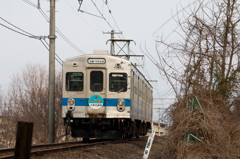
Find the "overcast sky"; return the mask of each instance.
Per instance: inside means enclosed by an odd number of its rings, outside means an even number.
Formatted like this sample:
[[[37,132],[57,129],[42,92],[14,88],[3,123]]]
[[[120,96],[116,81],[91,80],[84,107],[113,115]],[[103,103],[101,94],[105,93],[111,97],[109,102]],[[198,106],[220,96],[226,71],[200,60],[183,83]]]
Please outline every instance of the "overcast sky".
[[[59,0],[56,4],[56,26],[72,43],[78,47],[77,51],[71,46],[57,33],[56,46],[56,52],[62,60],[74,56],[81,55],[81,53],[90,54],[95,50],[99,50],[103,49],[108,50],[110,46],[105,43],[110,37],[110,35],[101,34],[104,30],[105,32],[113,30],[122,31],[123,38],[135,40],[136,45],[132,44],[130,49],[136,54],[142,54],[140,50],[140,45],[144,46],[146,43],[146,47],[153,55],[156,55],[154,37],[153,33],[158,34],[167,34],[173,30],[176,26],[171,21],[162,28],[156,32],[157,29],[176,13],[176,9],[189,4],[190,0],[106,0],[83,0],[81,8],[85,13],[78,12],[79,5],[78,0]],[[42,10],[49,17],[49,0],[40,0],[40,4],[41,10],[37,9],[35,6],[38,0],[0,0],[0,8],[0,51],[1,65],[0,69],[1,73],[0,86],[6,90],[9,81],[13,75],[19,73],[28,64],[39,64],[48,68],[48,51],[40,41],[41,40],[32,39],[10,30],[2,26],[2,24],[12,28],[17,29],[7,23],[4,19],[18,27],[34,35],[41,36],[49,36],[49,24],[46,19],[41,13]],[[145,73],[148,79],[158,80],[158,83],[151,84],[160,92],[158,94],[154,92],[154,98],[165,97],[171,97],[174,95],[169,86],[158,74],[158,70],[149,60],[145,58]],[[170,103],[162,100],[153,102],[167,106]],[[61,66],[56,61],[56,68],[61,70]],[[140,57],[136,62],[143,63]],[[101,16],[102,13],[106,20],[97,16]],[[157,115],[155,112],[154,119],[157,120]],[[110,8],[112,14],[108,13]],[[88,13],[94,14],[95,16],[89,15]],[[32,3],[31,5],[25,1]]]

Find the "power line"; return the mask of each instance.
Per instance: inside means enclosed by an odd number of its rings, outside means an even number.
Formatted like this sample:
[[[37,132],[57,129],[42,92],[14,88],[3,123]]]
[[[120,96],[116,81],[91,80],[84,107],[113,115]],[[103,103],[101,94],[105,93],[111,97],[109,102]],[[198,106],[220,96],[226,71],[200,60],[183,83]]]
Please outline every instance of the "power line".
[[[88,23],[90,22],[86,21],[82,16],[81,19],[81,20],[85,22],[87,24],[95,29],[96,30],[101,31],[104,30],[99,28],[95,25],[92,25]],[[69,2],[69,0],[64,0],[64,2],[75,12],[73,13],[77,13],[75,11],[75,9]],[[85,13],[85,11],[82,12],[81,8],[80,10],[81,7],[77,10],[80,11],[83,13]],[[102,19],[102,17],[99,17],[98,15],[98,17]],[[77,14],[78,16],[80,15],[78,14]]]
[[[1,19],[5,22],[14,27],[23,32],[32,36],[33,36],[31,33],[27,32],[24,30],[14,25],[5,19],[1,17],[0,18]]]
[[[81,54],[86,54],[84,52],[69,40],[58,28],[58,27],[55,26],[57,33],[61,36],[63,40],[69,44],[70,46]],[[49,18],[48,17],[41,8],[38,9],[40,12],[49,23]]]
[[[38,8],[38,6],[28,0],[22,0],[24,1],[30,5],[34,7]]]
[[[5,25],[1,23],[0,24],[2,26],[12,31],[24,36],[31,38],[37,39],[41,41],[41,42],[48,51],[50,49],[47,47],[48,43],[47,43],[44,36],[36,36],[24,30],[19,27],[18,27],[15,25],[11,23],[5,19],[1,17],[0,18],[0,19],[7,23],[8,24],[21,31],[18,31]],[[56,55],[55,59],[60,63],[58,64],[62,65],[62,61],[63,62],[61,58],[56,54]],[[41,40],[44,39],[45,43]],[[22,33],[23,32],[25,33]]]
[[[95,17],[103,19],[103,17],[90,13],[82,10],[78,10],[81,12],[92,16],[96,16]]]
[[[176,16],[181,12],[185,10],[185,9],[198,2],[199,2],[199,0],[195,0],[195,1],[182,8],[180,11],[178,11],[170,18],[161,25],[159,26],[161,27],[159,27],[154,31],[152,35],[154,35],[155,34],[167,24]]]
[[[106,3],[105,3],[108,8],[108,10],[116,26],[119,31],[120,31],[120,29],[117,23],[116,22],[116,21],[109,6],[106,0]],[[150,76],[148,72],[146,71],[148,70],[143,69],[143,70],[147,75],[150,80]],[[135,55],[137,55],[131,50],[130,48],[130,52]],[[140,63],[138,59],[136,58],[135,58],[138,63]],[[121,34],[121,35],[123,38],[125,37]],[[99,13],[102,15],[104,14]],[[118,35],[119,37],[121,36],[119,35]],[[99,9],[98,10],[100,13]],[[124,53],[126,54],[125,51]],[[103,1],[104,3],[104,0]],[[96,5],[95,6],[96,8]],[[159,93],[158,94],[159,96]]]
[[[96,4],[93,0],[91,0],[91,1],[99,13],[105,21],[110,27],[113,31],[114,29],[104,16],[102,12],[100,11]]]
[[[49,22],[49,18],[48,17],[41,8],[37,8],[39,11],[41,15],[42,13],[42,15],[45,19],[48,23]]]
[[[61,62],[62,64],[63,62],[63,60],[58,56],[60,55],[56,54],[55,55]],[[44,41],[47,45],[48,46],[50,45],[48,43],[45,39]],[[49,48],[48,49],[49,51]]]
[[[95,7],[97,9],[99,13],[109,26],[113,29],[113,28],[110,24],[106,19],[103,14],[99,9],[96,4],[93,0],[91,0]],[[120,31],[120,29],[117,23],[116,22],[116,21],[113,15],[111,10],[110,9],[109,5],[108,4],[106,0],[106,3],[105,3],[108,8],[108,10],[116,26],[119,31]],[[132,54],[133,52],[134,56],[136,54],[130,49],[129,49]],[[139,63],[138,59],[136,57],[136,61]],[[143,69],[144,72],[148,74],[148,72],[147,72]],[[118,36],[121,38],[119,34]],[[124,38],[123,34],[122,37]],[[118,44],[117,45],[120,47]],[[126,54],[125,51],[124,53]]]
[[[13,24],[1,17],[0,18],[1,19],[5,22],[12,26],[13,27],[21,31],[18,31],[5,25],[1,23],[0,24],[1,25],[6,28],[10,30],[15,32],[24,36],[26,36],[30,38],[38,39],[41,40],[39,39],[44,39],[48,37],[46,36],[36,36],[20,28]]]
[[[81,54],[85,54],[85,53],[68,39],[60,30],[61,29],[58,29],[55,25],[55,28],[57,32],[63,40],[67,43],[75,50]],[[37,8],[42,16],[46,19],[47,22],[49,22],[49,18],[44,12],[41,8],[39,4],[39,6],[34,5],[33,3],[28,0],[22,0],[25,2],[29,4],[35,8]]]
[[[22,35],[30,38],[30,36],[26,34],[20,32],[9,27],[1,23],[0,24],[0,25],[10,30]]]
[[[62,63],[63,63],[62,59],[55,53],[55,58],[57,61],[62,66]],[[41,42],[44,46],[49,51],[49,48],[47,47],[49,44],[46,42],[46,40],[44,40],[44,42],[42,40],[40,40]],[[45,42],[45,43],[44,42]],[[45,43],[46,43],[46,44]]]
[[[109,6],[107,0],[105,3],[108,8],[108,10],[116,26],[119,31],[120,31],[120,29],[117,23],[116,22],[116,21]],[[132,50],[130,47],[129,51],[133,54],[136,55]],[[149,78],[150,77],[148,73],[147,71],[143,69],[143,71],[147,74],[148,74]],[[140,63],[138,59],[136,58],[135,58],[138,63]],[[124,37],[121,33],[121,35],[124,40]],[[103,17],[104,21],[105,20],[107,19]],[[99,12],[101,11],[97,8]],[[101,12],[100,14],[103,16],[103,15]],[[118,36],[120,38],[121,38],[119,34]],[[96,8],[96,3],[95,6]],[[124,53],[126,54],[125,51]],[[93,3],[93,0],[92,1]],[[103,1],[104,3],[104,0]]]
[[[19,30],[16,30],[5,25],[1,23],[0,24],[1,25],[6,28],[17,33],[30,38],[39,39],[43,39],[47,37],[45,36],[36,36],[24,30],[19,27],[18,27],[15,25],[11,23],[5,19],[1,17],[0,18],[2,20],[13,27]]]
[[[119,32],[121,31],[118,25],[119,24],[117,24],[115,19],[109,6],[107,2],[107,0],[105,3],[108,8],[108,10],[117,28]],[[119,35],[118,35],[119,37],[121,36]],[[104,0],[103,1],[104,3]],[[123,36],[122,35],[122,37],[123,37]]]
[[[103,19],[112,30],[114,30],[114,28],[110,23],[105,17],[103,13],[101,12],[96,3],[92,0],[91,1],[94,6],[97,10],[100,15],[101,16],[85,11],[84,11],[80,9],[82,4],[82,0],[79,0],[79,7],[78,11],[79,11],[86,14],[97,17],[98,18],[99,18]],[[108,3],[105,3],[108,8],[108,11],[112,18],[119,32],[120,30],[120,29],[117,23],[116,22],[115,18],[114,18],[109,6],[108,7]],[[118,36],[120,38],[121,38],[119,34]],[[104,1],[103,2],[104,4]]]

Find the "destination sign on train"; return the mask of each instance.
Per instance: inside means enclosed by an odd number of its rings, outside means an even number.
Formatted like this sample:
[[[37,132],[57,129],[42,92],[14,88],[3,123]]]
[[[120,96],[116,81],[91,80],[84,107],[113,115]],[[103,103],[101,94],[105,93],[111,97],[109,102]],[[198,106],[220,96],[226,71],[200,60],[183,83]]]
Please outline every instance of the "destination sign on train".
[[[88,61],[89,64],[105,64],[105,62],[106,62],[104,58],[89,58]]]

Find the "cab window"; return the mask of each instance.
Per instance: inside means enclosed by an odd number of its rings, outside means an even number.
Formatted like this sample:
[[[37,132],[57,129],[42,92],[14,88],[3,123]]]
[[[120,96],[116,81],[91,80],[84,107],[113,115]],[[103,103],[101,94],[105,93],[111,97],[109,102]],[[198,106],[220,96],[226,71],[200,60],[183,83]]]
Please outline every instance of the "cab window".
[[[103,72],[101,71],[92,71],[90,74],[90,90],[94,92],[101,92],[103,89]]]
[[[84,80],[83,76],[84,77],[82,72],[67,72],[66,75],[66,91],[83,91],[83,78]]]
[[[109,90],[112,92],[126,92],[127,90],[127,74],[125,73],[110,73],[109,76]]]

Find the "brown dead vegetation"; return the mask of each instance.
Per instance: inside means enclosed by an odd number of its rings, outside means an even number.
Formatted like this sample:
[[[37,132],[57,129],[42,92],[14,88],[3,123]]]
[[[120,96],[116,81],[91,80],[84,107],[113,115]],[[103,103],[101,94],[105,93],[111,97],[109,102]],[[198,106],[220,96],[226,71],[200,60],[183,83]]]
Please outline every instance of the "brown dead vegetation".
[[[234,159],[240,157],[240,126],[239,122],[240,110],[239,94],[240,90],[240,44],[239,42],[240,36],[239,32],[240,26],[239,14],[240,2],[235,0],[206,0],[208,1],[200,0],[190,8],[182,8],[175,18],[176,22],[179,26],[179,29],[174,30],[177,39],[176,42],[169,42],[160,36],[157,40],[157,50],[159,59],[158,64],[159,72],[165,76],[167,80],[171,85],[177,98],[176,102],[171,108],[170,117],[172,121],[172,125],[169,129],[168,143],[166,142],[161,156],[162,158],[193,159]],[[186,108],[187,101],[195,96],[198,98],[205,114],[203,114],[197,105],[194,112]],[[199,138],[202,142],[191,136],[188,144],[187,139],[189,133]]]
[[[192,99],[192,96],[189,96],[177,103],[173,106],[173,110],[171,114],[173,122],[172,126],[169,129],[169,133],[168,140],[165,144],[164,149],[162,152],[161,157],[164,158],[189,159],[223,159],[228,158],[234,159],[240,157],[240,126],[236,115],[226,107],[223,100],[217,96],[205,92],[205,93],[198,97],[198,98],[206,116],[204,116],[197,103],[194,111],[191,114],[191,110],[186,108],[186,104],[189,99]],[[202,140],[202,143],[193,137],[190,137],[189,144],[187,141],[187,134],[192,133],[193,135]]]
[[[44,67],[37,65],[27,65],[25,69],[21,72],[19,74],[15,74],[11,80],[10,83],[7,95],[0,92],[0,104],[1,102],[0,113],[1,118],[0,125],[0,147],[4,148],[9,147],[14,147],[15,144],[16,128],[17,121],[25,121],[34,123],[33,136],[33,144],[47,143],[48,121],[48,75],[47,71]],[[56,142],[60,142],[65,135],[65,131],[61,115],[62,81],[61,77],[61,73],[56,73],[55,92],[55,118]]]

